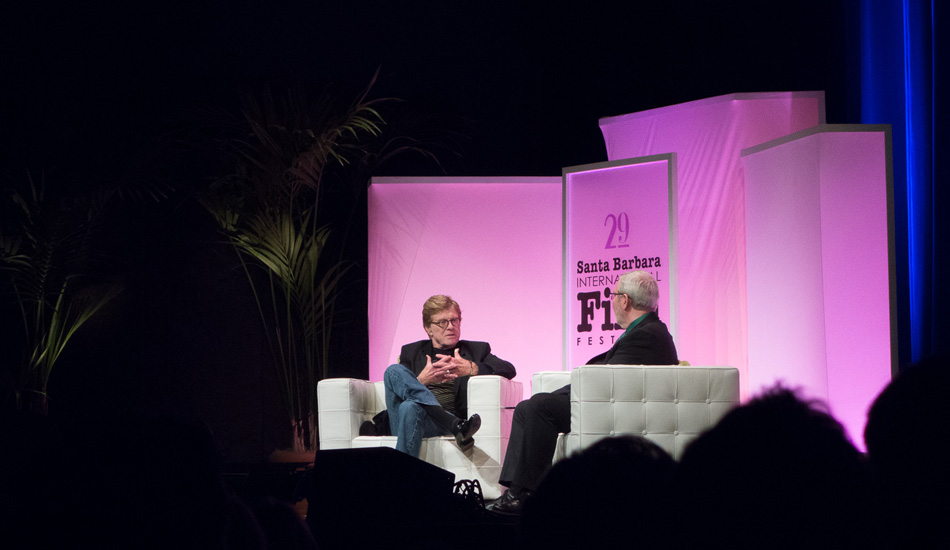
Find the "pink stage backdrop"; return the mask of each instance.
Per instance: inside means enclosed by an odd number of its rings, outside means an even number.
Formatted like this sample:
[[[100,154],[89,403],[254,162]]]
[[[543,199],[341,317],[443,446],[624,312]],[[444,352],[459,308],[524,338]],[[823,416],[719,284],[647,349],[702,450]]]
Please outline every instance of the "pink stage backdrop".
[[[891,378],[892,365],[896,364],[896,336],[894,332],[894,264],[890,262],[889,213],[891,196],[888,131],[887,127],[830,125],[814,128],[745,150],[742,157],[745,174],[747,290],[749,358],[748,384],[753,393],[780,380],[828,403],[834,416],[846,426],[855,444],[863,448],[863,434],[868,406]]]
[[[779,379],[827,402],[860,447],[867,405],[890,378],[896,356],[893,264],[889,263],[890,175],[888,132],[879,127],[825,126],[822,92],[729,95],[601,120],[609,163],[564,169],[563,187],[568,206],[562,217],[562,178],[375,178],[369,192],[369,312],[370,379],[378,381],[403,344],[425,338],[421,320],[421,304],[433,293],[451,294],[463,306],[463,339],[490,341],[497,354],[515,363],[527,394],[533,372],[574,367],[608,346],[608,341],[579,345],[576,333],[566,338],[565,323],[583,325],[582,300],[570,297],[591,290],[601,297],[587,301],[591,324],[604,323],[603,291],[632,259],[660,258],[657,275],[671,286],[663,292],[671,301],[663,317],[670,322],[681,358],[695,365],[728,365],[738,367],[744,398]],[[662,251],[645,244],[646,228],[669,234]],[[643,222],[647,214],[658,214],[666,200],[668,221]],[[628,262],[616,270],[614,257]],[[649,188],[649,200],[638,193]]]
[[[680,357],[694,365],[729,365],[739,369],[743,395],[748,391],[744,202],[740,150],[825,122],[823,92],[734,94],[636,113],[602,119],[600,125],[611,161],[673,152],[677,155],[678,243],[678,335],[676,342]]]
[[[373,178],[369,191],[369,279],[368,283],[369,379],[380,380],[386,367],[396,361],[402,345],[426,338],[422,325],[421,312],[424,301],[433,294],[449,294],[460,303],[463,312],[462,339],[489,341],[495,354],[514,363],[527,394],[533,372],[562,368],[562,312],[561,177],[518,178]]]
[[[659,314],[670,326],[675,340],[675,287],[671,277],[675,272],[675,155],[669,154],[564,169],[564,206],[565,264],[564,268],[565,370],[584,364],[592,357],[609,349],[623,330],[615,323],[608,289],[613,290],[621,274],[635,270],[649,271],[658,280],[661,296]]]

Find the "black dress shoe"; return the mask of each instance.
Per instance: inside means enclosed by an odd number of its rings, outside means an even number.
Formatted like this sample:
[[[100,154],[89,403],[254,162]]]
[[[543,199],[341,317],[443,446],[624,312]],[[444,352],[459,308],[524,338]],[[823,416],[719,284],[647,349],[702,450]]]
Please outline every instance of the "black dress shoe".
[[[461,450],[466,451],[474,445],[474,440],[473,436],[478,430],[481,424],[481,420],[479,414],[474,414],[467,420],[460,421],[457,432],[455,436],[457,443]]]
[[[488,511],[504,515],[520,515],[526,499],[530,496],[531,492],[526,490],[522,490],[517,497],[510,489],[505,491],[502,496],[485,506]]]

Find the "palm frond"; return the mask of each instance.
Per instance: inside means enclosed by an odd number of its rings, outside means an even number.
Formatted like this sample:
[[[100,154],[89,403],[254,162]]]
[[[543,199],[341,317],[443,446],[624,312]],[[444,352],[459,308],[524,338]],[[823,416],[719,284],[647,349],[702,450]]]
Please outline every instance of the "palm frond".
[[[85,196],[69,197],[57,200],[46,196],[44,181],[29,177],[26,192],[11,192],[3,203],[6,208],[0,228],[0,272],[7,278],[12,299],[18,306],[22,322],[23,359],[16,377],[16,393],[27,391],[44,394],[50,374],[68,343],[82,326],[121,291],[120,284],[106,281],[102,273],[111,263],[100,243],[101,212],[118,192],[110,189],[99,189]]]
[[[315,382],[328,374],[328,353],[339,291],[353,265],[326,256],[334,232],[322,217],[327,210],[319,208],[328,167],[347,167],[355,160],[361,170],[370,152],[366,142],[382,135],[385,123],[379,108],[389,100],[368,98],[377,73],[363,92],[341,111],[327,94],[312,100],[298,87],[276,97],[270,90],[242,96],[238,125],[224,128],[230,137],[220,142],[234,169],[216,179],[200,201],[215,220],[237,254],[253,294],[275,365],[283,404],[296,427],[315,417]]]

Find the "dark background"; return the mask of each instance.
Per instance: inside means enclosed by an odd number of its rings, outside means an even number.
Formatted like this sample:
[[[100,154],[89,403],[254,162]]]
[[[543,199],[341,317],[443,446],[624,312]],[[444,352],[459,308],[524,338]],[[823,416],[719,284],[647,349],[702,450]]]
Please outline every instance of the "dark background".
[[[382,110],[392,132],[425,138],[440,161],[409,155],[380,167],[374,175],[558,176],[562,167],[607,160],[597,119],[729,93],[824,89],[829,123],[860,123],[855,13],[845,11],[849,2],[809,0],[785,3],[746,1],[585,2],[560,5],[540,1],[419,2],[111,1],[91,5],[43,0],[0,7],[0,173],[3,188],[22,185],[29,174],[57,190],[90,188],[104,182],[155,180],[175,188],[162,203],[130,206],[112,217],[114,243],[122,252],[127,290],[78,333],[50,377],[50,416],[81,426],[130,415],[170,414],[201,419],[213,429],[228,463],[255,463],[290,443],[251,297],[231,250],[222,245],[212,221],[190,196],[221,168],[176,144],[175,137],[192,124],[194,108],[237,109],[240,92],[301,85],[314,96],[326,91],[343,102],[350,102],[380,72],[370,96],[399,98]],[[331,375],[367,377],[365,204],[358,204],[353,232],[344,244],[347,257],[358,262],[346,292]],[[7,330],[0,361],[16,360]]]

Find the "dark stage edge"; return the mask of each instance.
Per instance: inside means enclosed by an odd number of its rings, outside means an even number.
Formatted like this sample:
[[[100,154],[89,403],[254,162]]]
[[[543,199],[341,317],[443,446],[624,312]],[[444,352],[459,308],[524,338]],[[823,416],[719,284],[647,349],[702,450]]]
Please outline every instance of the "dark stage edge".
[[[493,514],[476,505],[473,498],[453,494],[454,476],[444,470],[388,448],[317,451],[313,463],[228,464],[222,468],[223,481],[233,493],[248,500],[263,497],[271,497],[287,502],[305,519],[321,550],[370,548],[473,549],[513,550],[521,547],[518,517]]]
[[[307,521],[321,549],[390,547],[395,548],[472,549],[478,548],[513,549],[518,547],[518,518],[487,512],[473,495],[454,494],[455,476],[447,471],[389,448],[380,447],[365,449],[346,449],[317,452],[309,480],[303,483],[310,488],[306,495],[308,502]]]

